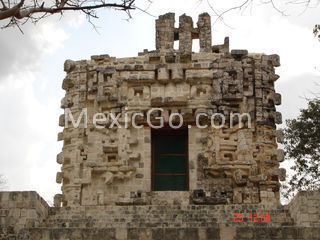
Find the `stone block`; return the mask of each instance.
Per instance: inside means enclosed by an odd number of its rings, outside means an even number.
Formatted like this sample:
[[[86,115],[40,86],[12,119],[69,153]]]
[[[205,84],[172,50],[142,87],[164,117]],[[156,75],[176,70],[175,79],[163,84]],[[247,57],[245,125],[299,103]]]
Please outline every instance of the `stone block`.
[[[231,56],[232,56],[236,59],[240,59],[244,58],[248,56],[248,50],[247,50],[233,49],[235,50],[231,50]]]

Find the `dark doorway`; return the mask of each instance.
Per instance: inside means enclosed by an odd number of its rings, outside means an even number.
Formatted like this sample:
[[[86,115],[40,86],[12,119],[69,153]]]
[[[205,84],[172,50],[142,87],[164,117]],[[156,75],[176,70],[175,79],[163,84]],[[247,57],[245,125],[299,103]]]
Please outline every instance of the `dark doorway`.
[[[152,191],[187,191],[189,187],[188,178],[188,128],[178,129],[173,129],[152,129]]]

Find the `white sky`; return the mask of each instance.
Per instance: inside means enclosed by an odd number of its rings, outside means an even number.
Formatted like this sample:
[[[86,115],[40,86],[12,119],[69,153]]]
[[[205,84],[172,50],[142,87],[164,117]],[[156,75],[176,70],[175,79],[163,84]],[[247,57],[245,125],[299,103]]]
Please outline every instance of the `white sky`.
[[[52,202],[53,194],[60,192],[60,186],[55,183],[55,176],[60,167],[56,162],[56,156],[61,150],[61,144],[57,142],[57,133],[62,130],[58,125],[58,116],[64,112],[60,109],[60,101],[64,94],[61,85],[64,77],[63,64],[65,59],[89,59],[91,55],[104,54],[120,57],[131,57],[146,48],[152,51],[155,47],[154,18],[139,11],[133,12],[133,19],[127,22],[125,13],[108,10],[99,11],[100,20],[94,21],[98,27],[99,35],[83,17],[76,14],[66,14],[60,21],[58,16],[49,18],[35,26],[31,24],[23,26],[24,36],[15,28],[0,30],[0,151],[0,172],[7,180],[7,190],[35,190],[48,201]],[[283,16],[270,7],[257,5],[243,12],[235,11],[225,15],[224,20],[232,29],[218,21],[213,27],[213,44],[221,44],[225,36],[230,36],[231,49],[247,49],[251,52],[275,53],[280,55],[282,66],[276,70],[281,77],[276,84],[277,92],[282,93],[283,103],[279,109],[283,114],[283,120],[297,116],[300,108],[306,106],[305,96],[311,96],[311,92],[320,92],[316,84],[319,80],[319,69],[320,43],[312,35],[313,24],[320,23],[318,16],[319,8],[310,9],[301,15],[297,14],[303,10],[303,6],[281,5],[289,16]],[[154,0],[148,11],[156,16],[169,12],[176,12],[176,20],[183,12],[193,17],[196,24],[198,14],[206,11],[213,15],[205,0]],[[221,11],[240,1],[211,1],[213,6]],[[138,5],[143,7],[147,5],[145,0],[138,0]]]

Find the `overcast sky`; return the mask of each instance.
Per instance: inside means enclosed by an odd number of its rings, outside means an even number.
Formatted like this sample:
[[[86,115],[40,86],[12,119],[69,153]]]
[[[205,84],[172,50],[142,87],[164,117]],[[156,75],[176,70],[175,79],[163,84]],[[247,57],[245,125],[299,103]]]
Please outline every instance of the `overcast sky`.
[[[57,133],[63,130],[58,127],[58,116],[64,112],[60,109],[60,101],[64,94],[61,85],[64,77],[63,66],[65,59],[89,59],[91,55],[104,54],[120,57],[132,57],[144,49],[155,50],[154,27],[155,18],[138,11],[133,12],[133,19],[126,21],[127,16],[120,12],[105,10],[99,12],[100,18],[96,23],[99,33],[96,32],[83,16],[76,14],[67,14],[60,20],[58,16],[49,18],[35,25],[29,24],[23,26],[24,36],[15,28],[0,30],[0,139],[0,174],[4,175],[7,181],[7,190],[35,190],[48,201],[52,202],[53,194],[60,192],[60,186],[55,183],[55,176],[60,167],[56,162],[56,156],[61,150],[61,143],[57,143]],[[269,6],[262,6],[257,4],[243,12],[236,11],[225,14],[224,21],[229,27],[219,21],[213,25],[213,44],[221,44],[226,36],[230,37],[231,49],[247,49],[252,52],[280,55],[282,65],[276,70],[281,77],[276,83],[276,91],[282,94],[283,102],[279,109],[283,114],[283,120],[297,116],[299,109],[306,106],[305,96],[311,96],[311,92],[320,92],[316,84],[319,80],[319,69],[320,43],[312,35],[313,24],[320,23],[319,8],[308,9],[302,16],[298,14],[303,10],[303,6],[280,5],[280,9],[285,9],[288,16],[283,16]],[[196,24],[198,14],[205,11],[214,14],[205,1],[193,0],[153,0],[148,12],[156,16],[169,12],[176,12],[176,20],[183,12],[193,17]],[[211,3],[220,11],[226,9],[237,1],[218,0]],[[137,4],[143,8],[147,6],[146,1],[140,0]]]

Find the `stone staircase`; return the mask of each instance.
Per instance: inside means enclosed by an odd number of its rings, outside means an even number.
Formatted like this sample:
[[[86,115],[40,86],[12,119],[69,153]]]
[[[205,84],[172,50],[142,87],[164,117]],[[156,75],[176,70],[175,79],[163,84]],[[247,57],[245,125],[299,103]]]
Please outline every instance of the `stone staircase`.
[[[172,202],[168,204],[105,206],[90,206],[51,208],[36,192],[0,192],[0,240],[137,240],[259,240],[266,239],[289,240],[320,240],[319,215],[317,211],[320,192],[300,194],[289,206],[280,206],[257,204],[227,205],[204,205],[176,204]],[[270,214],[270,222],[255,222],[250,219],[250,214]],[[242,221],[235,222],[238,218],[242,214]]]
[[[168,206],[158,205],[134,206],[91,206],[71,208],[72,207],[56,208],[50,208],[48,216],[39,227],[30,228],[25,231],[21,231],[18,239],[47,240],[122,240],[126,239],[139,240],[180,240],[238,239],[242,240],[257,239],[299,239],[296,237],[305,234],[303,229],[300,230],[293,226],[293,222],[288,211],[284,207],[280,206],[276,208],[270,206],[254,204],[256,205],[172,205]],[[271,221],[267,223],[259,222],[251,222],[248,216],[252,213],[266,213],[271,215]],[[243,214],[243,222],[234,222],[234,213]],[[303,239],[318,239],[311,236],[317,236],[314,230],[308,232],[308,238],[300,238]]]
[[[275,227],[288,226],[292,226],[293,222],[288,211],[281,206],[275,209],[264,205],[253,205],[178,205],[162,206],[158,205],[140,206],[94,206],[71,208],[54,208],[50,209],[48,218],[40,226],[52,228],[56,227],[63,228],[207,228],[223,226],[270,226]],[[266,223],[262,222],[253,222],[250,218],[250,214],[270,214],[270,222]],[[234,214],[242,214],[243,218],[241,222],[234,222]]]
[[[296,227],[297,226],[283,227],[257,227],[227,227],[195,228],[132,228],[126,229],[104,228],[31,228],[24,232],[21,232],[17,238],[10,238],[10,240],[77,240],[151,240],[319,240],[320,230],[319,228]]]
[[[29,227],[19,231],[19,233],[3,239],[18,240],[135,240],[248,240],[274,239],[289,240],[297,239],[312,240],[320,239],[320,228],[304,227],[295,226],[293,221],[286,207],[280,206],[276,208],[268,205],[250,204],[246,205],[170,205],[166,206],[160,205],[132,206],[98,206],[51,208],[49,210],[48,217],[38,226]],[[256,222],[250,221],[249,214],[264,213],[270,214],[270,222]],[[234,222],[234,214],[243,214],[243,222]]]

